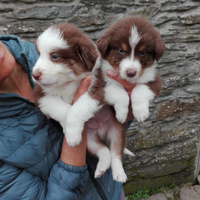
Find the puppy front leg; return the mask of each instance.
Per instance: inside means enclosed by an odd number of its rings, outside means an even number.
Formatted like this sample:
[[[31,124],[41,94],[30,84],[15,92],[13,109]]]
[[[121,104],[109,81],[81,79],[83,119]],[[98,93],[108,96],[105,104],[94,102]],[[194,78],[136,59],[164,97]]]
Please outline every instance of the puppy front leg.
[[[77,145],[81,142],[82,138],[82,130],[83,132],[85,122],[87,122],[90,118],[94,116],[94,115],[102,106],[103,105],[99,105],[99,101],[94,99],[90,96],[88,92],[87,92],[81,96],[74,104],[69,111],[66,118],[66,140],[69,146],[73,147]]]
[[[38,102],[40,110],[46,115],[49,117],[50,117],[59,122],[63,128],[63,131],[65,131],[66,118],[68,111],[71,107],[71,105],[66,103],[62,99],[47,95],[47,96],[42,97]]]
[[[149,88],[147,85],[143,84],[137,84],[135,88],[132,91],[131,96],[132,108],[134,117],[138,120],[136,121],[143,122],[145,120],[149,117],[149,105],[150,101],[154,99],[155,95]]]
[[[116,113],[116,117],[117,119],[120,123],[124,123],[126,120],[128,112],[129,102],[129,97],[125,89],[121,86],[115,85],[116,84],[111,84],[106,87],[105,88],[105,100],[111,105],[113,105]]]

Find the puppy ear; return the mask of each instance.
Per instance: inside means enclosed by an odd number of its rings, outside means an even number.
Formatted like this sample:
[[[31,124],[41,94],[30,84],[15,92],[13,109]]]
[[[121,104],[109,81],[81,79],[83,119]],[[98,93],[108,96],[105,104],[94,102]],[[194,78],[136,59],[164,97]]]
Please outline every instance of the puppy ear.
[[[109,38],[108,36],[102,36],[101,38],[97,40],[97,47],[102,57],[105,58],[106,55],[108,50]]]
[[[77,50],[78,52],[79,58],[84,64],[86,70],[88,71],[92,71],[93,68],[95,64],[96,60],[98,56],[96,47],[95,47],[93,43],[92,45],[83,45],[77,46]]]
[[[161,38],[158,40],[157,39],[156,46],[156,53],[155,57],[158,62],[159,60],[163,55],[165,51],[165,46]]]

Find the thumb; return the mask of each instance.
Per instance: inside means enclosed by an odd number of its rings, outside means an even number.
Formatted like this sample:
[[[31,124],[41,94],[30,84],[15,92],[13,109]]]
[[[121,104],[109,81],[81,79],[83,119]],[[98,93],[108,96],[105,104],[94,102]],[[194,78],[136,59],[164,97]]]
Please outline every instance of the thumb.
[[[89,75],[88,76],[84,78],[76,92],[76,93],[72,102],[72,104],[74,104],[80,96],[84,94],[88,89],[91,83],[92,77],[93,76]]]

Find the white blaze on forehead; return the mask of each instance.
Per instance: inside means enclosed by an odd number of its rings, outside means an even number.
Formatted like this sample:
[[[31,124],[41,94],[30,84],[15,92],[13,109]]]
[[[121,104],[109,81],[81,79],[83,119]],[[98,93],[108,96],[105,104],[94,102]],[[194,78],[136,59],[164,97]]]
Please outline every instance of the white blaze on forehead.
[[[134,25],[131,29],[131,35],[129,39],[129,42],[132,49],[131,56],[132,60],[134,57],[134,52],[135,48],[139,41],[141,37],[140,36],[137,30],[137,27],[135,26]]]
[[[140,76],[140,72],[142,67],[140,61],[136,59],[134,59],[134,56],[135,48],[139,41],[141,37],[140,36],[137,30],[137,28],[138,27],[134,26],[132,27],[131,28],[131,34],[129,38],[129,43],[131,47],[131,53],[130,57],[127,57],[123,59],[120,63],[120,76],[124,79],[125,79],[129,82],[135,83],[139,77]],[[134,72],[136,73],[134,77],[128,77],[127,75],[127,71]]]
[[[50,27],[40,35],[37,41],[37,45],[40,52],[41,54],[41,51],[49,52],[55,49],[64,49],[69,47],[66,40],[65,42],[64,38],[63,40],[62,33],[59,29],[54,27]]]

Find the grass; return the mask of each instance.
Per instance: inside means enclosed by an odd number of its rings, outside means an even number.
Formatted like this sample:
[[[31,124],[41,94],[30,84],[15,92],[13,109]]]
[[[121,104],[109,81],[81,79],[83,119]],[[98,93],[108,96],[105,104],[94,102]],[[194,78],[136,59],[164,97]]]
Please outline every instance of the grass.
[[[167,191],[175,186],[175,184],[170,184],[172,185],[167,185],[160,188],[150,189],[148,189],[140,190],[135,193],[131,195],[128,195],[127,198],[129,200],[138,200],[143,198],[146,199],[151,195],[155,194],[156,193]]]

